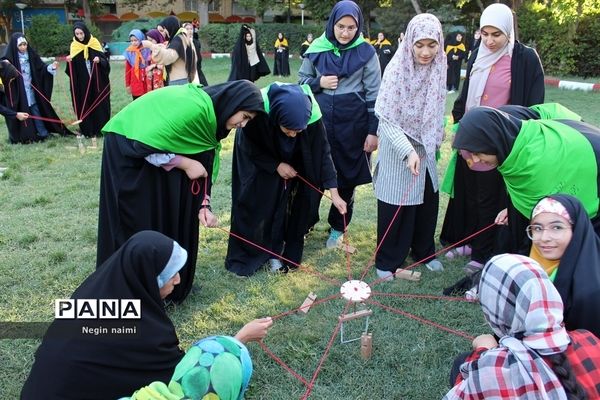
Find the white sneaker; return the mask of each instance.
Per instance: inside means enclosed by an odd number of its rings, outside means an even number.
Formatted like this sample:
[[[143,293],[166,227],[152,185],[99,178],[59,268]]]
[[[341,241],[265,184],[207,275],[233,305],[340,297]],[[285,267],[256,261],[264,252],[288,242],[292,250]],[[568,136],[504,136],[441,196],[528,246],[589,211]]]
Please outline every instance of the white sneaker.
[[[433,272],[442,272],[444,269],[442,264],[439,260],[435,259],[434,259],[425,264],[426,268]]]
[[[377,276],[384,281],[392,281],[394,278],[394,273],[391,271],[384,271],[376,268]]]
[[[336,229],[331,229],[329,236],[326,242],[326,248],[329,249],[336,248],[342,242],[343,238],[343,232],[335,230]]]
[[[269,259],[270,271],[273,272],[277,272],[284,267],[279,259],[271,258],[273,259]]]
[[[452,94],[456,92],[454,90],[450,90],[446,93],[448,94]]]

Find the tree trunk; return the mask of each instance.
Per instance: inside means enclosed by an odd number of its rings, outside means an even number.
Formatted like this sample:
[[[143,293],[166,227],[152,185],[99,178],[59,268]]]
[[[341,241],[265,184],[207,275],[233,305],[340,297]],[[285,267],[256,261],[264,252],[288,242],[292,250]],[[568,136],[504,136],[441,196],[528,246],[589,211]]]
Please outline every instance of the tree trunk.
[[[87,26],[91,26],[91,12],[89,4],[89,0],[82,0],[82,6],[84,14],[84,19]]]
[[[418,0],[411,0],[411,3],[414,9],[416,14],[421,14],[422,12],[420,6],[418,2]],[[479,1],[481,0],[477,0]]]
[[[200,26],[209,25],[208,2],[206,1],[199,1],[198,3],[198,7],[197,11],[200,23]]]

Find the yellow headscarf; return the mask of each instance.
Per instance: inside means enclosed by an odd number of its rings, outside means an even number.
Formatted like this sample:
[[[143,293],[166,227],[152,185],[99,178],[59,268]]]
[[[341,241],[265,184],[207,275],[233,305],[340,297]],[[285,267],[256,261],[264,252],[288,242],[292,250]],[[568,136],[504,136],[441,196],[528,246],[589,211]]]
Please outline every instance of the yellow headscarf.
[[[446,51],[445,52],[447,56],[452,50],[455,53],[459,51],[459,50],[464,51],[466,51],[465,45],[462,43],[461,43],[457,45],[447,45],[446,47]]]

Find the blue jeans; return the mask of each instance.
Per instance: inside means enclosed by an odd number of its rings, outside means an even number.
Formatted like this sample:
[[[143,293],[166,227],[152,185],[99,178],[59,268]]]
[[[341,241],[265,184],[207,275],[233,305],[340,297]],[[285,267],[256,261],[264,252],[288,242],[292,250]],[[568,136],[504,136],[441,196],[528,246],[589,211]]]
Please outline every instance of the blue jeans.
[[[33,121],[37,131],[37,135],[42,138],[48,137],[49,133],[44,124],[44,121],[37,119],[33,119]],[[39,109],[37,104],[33,104],[29,106],[31,115],[41,117]]]

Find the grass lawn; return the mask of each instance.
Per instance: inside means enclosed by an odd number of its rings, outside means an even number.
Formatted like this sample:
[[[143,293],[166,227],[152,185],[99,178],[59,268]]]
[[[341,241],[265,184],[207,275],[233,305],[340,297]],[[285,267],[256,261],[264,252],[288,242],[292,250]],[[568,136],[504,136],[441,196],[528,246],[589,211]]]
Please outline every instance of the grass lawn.
[[[9,145],[3,120],[0,147],[0,166],[8,168],[0,180],[0,322],[43,322],[52,320],[54,299],[67,297],[94,269],[95,262],[99,177],[102,141],[97,149],[88,149],[80,155],[75,137],[55,138],[39,145]],[[360,343],[341,344],[336,337],[316,380],[310,399],[440,399],[448,388],[448,374],[453,356],[470,348],[470,340],[371,305],[372,311],[369,330],[373,335],[373,357],[367,361],[360,358]],[[275,276],[262,271],[249,279],[239,279],[224,270],[227,235],[221,230],[203,228],[200,233],[199,256],[195,281],[197,288],[182,305],[169,311],[185,350],[197,339],[214,333],[233,334],[246,322],[256,317],[273,316],[299,307],[311,290],[321,299],[339,293],[339,287],[316,275],[304,272]],[[373,299],[390,307],[408,312],[474,336],[487,331],[479,306],[459,301],[404,298],[384,294],[441,294],[441,290],[462,276],[464,259],[445,264],[445,273],[431,273],[421,266],[422,278],[418,283],[398,280],[376,286],[373,290],[382,292]],[[337,318],[344,309],[344,301],[337,299],[317,305],[306,315],[292,314],[278,318],[265,342],[269,349],[309,382],[337,324]],[[258,345],[249,345],[255,370],[246,398],[251,399],[299,399],[306,391],[306,387],[272,360]],[[355,216],[349,230],[349,241],[359,251],[351,257],[352,276],[358,277],[374,252],[376,239],[376,202],[370,184],[357,191]],[[39,339],[0,339],[0,399],[16,399],[31,367]],[[324,250],[328,224],[322,220],[307,239],[304,264],[334,280],[344,281],[346,277],[346,258],[342,252]],[[600,94],[568,91],[548,87],[546,100],[560,102],[582,115],[589,122],[600,126]],[[220,178],[213,190],[213,206],[223,228],[229,228],[232,136],[224,141]],[[59,114],[67,121],[74,120],[69,101],[68,82],[61,71],[56,79],[53,101]],[[131,100],[123,88],[123,63],[112,63],[112,108],[115,113]],[[223,82],[228,76],[229,60],[204,60],[204,70],[209,83]],[[348,324],[346,334],[357,334],[361,322]],[[440,167],[443,173],[449,150],[446,142]],[[268,76],[256,82],[261,87],[277,79]],[[443,196],[439,217],[440,227],[447,198]],[[296,58],[291,64],[291,71],[298,71],[299,62]],[[324,200],[320,214],[325,216],[329,203]],[[376,278],[371,269],[365,279],[368,283]],[[448,109],[456,95],[448,97]],[[281,81],[295,81],[294,75]]]

